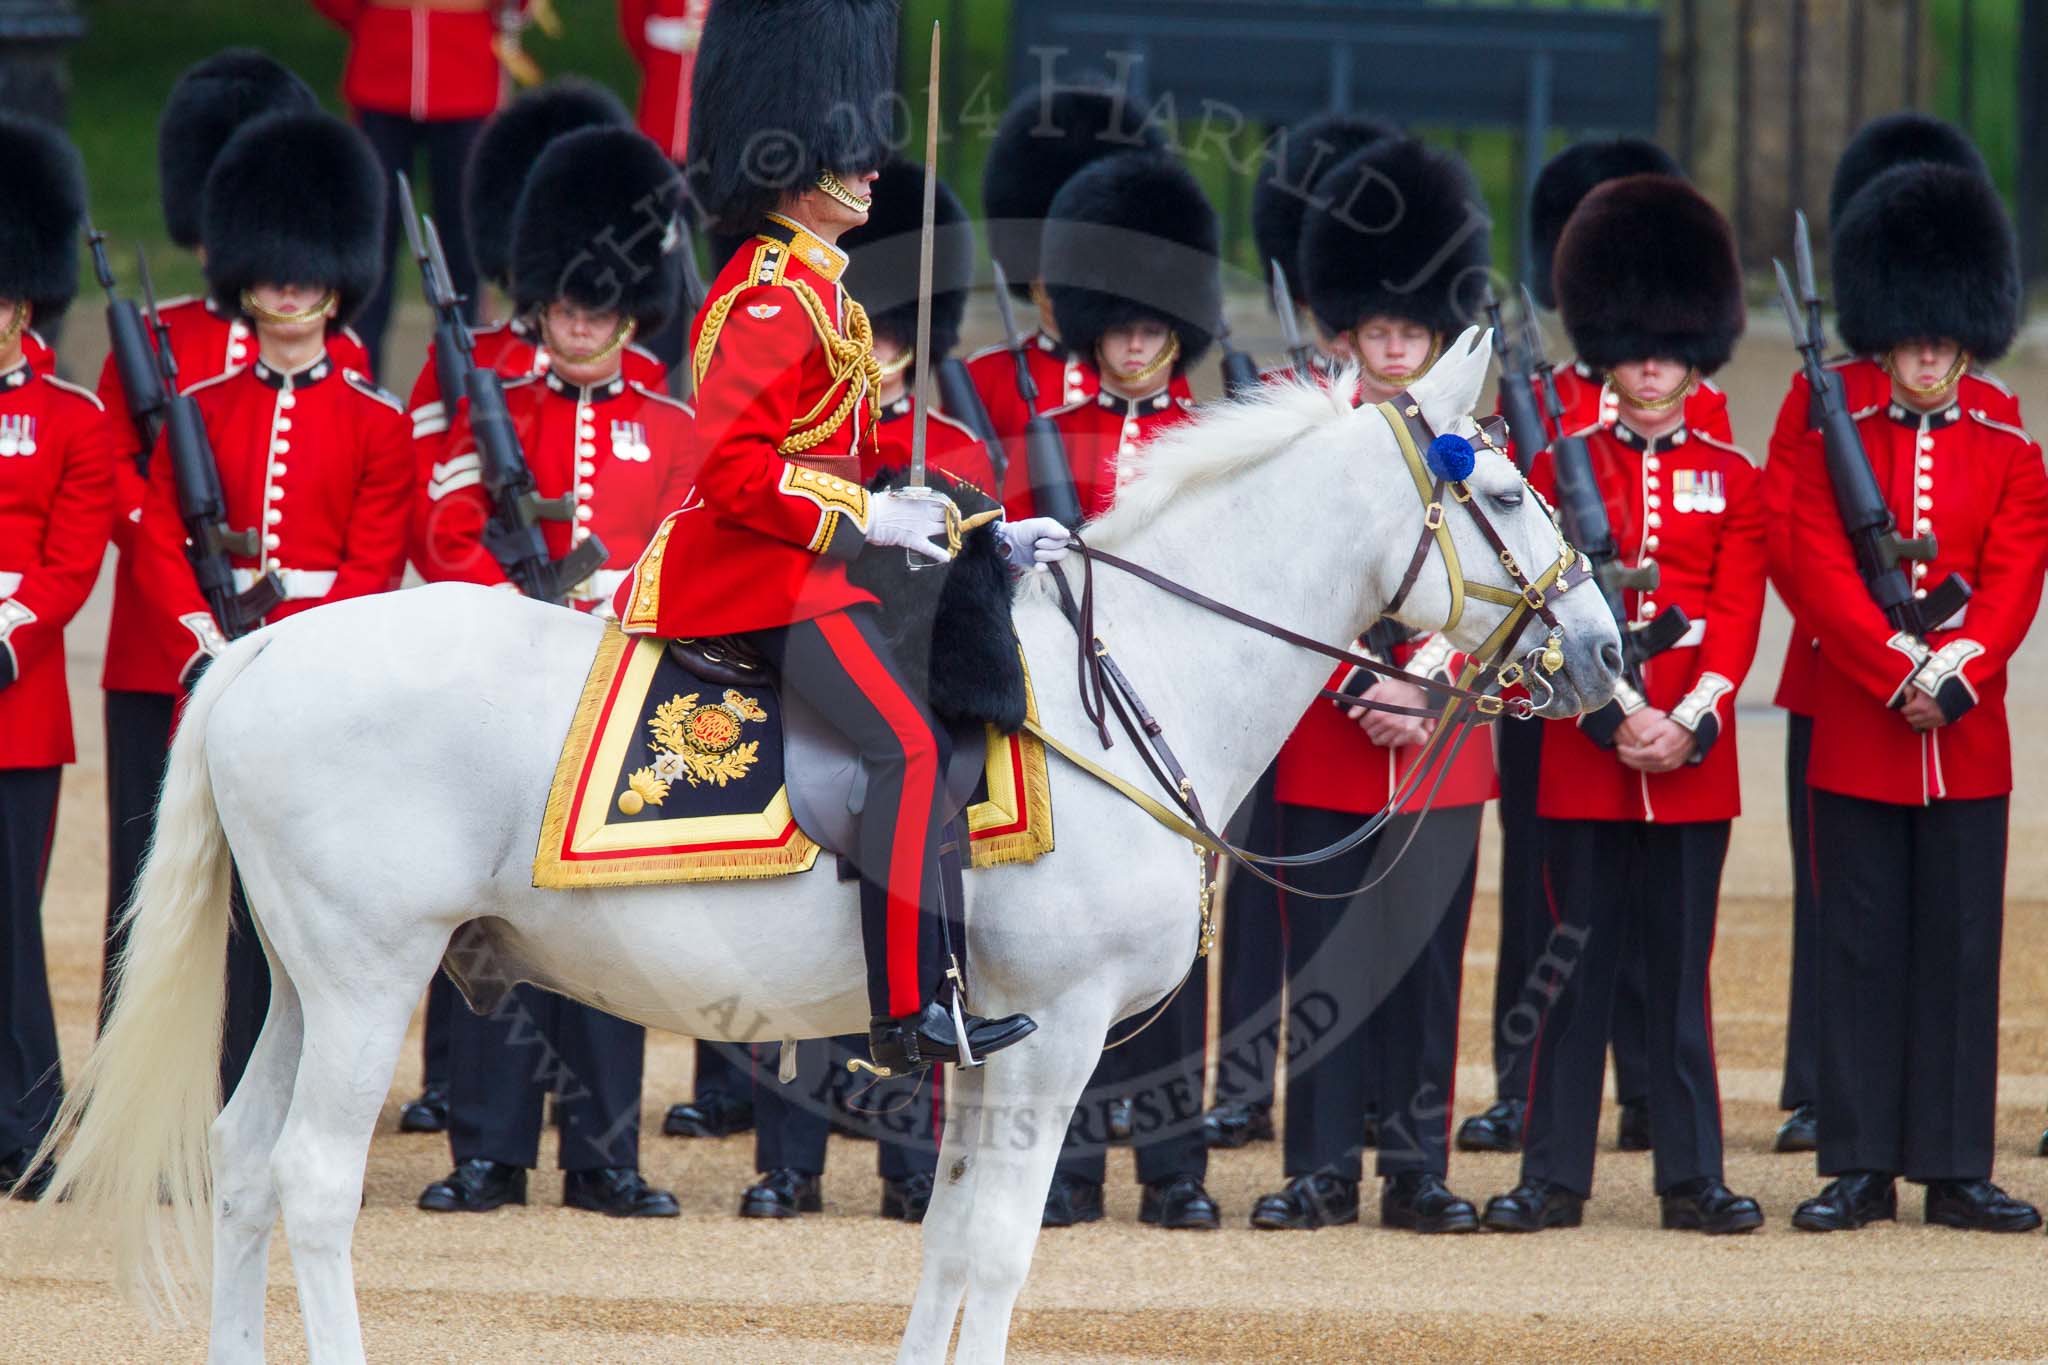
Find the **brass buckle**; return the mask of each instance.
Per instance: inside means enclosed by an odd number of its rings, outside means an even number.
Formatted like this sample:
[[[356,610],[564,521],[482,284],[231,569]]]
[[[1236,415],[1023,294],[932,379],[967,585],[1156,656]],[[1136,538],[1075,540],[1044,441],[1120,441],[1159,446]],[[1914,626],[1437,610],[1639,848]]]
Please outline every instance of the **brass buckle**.
[[[1469,503],[1473,495],[1466,482],[1460,481],[1450,485],[1450,489],[1454,497],[1461,503]]]
[[[1489,717],[1499,717],[1505,709],[1505,702],[1503,698],[1496,696],[1483,696],[1476,699],[1474,703],[1475,709],[1479,714]]]
[[[1532,584],[1525,587],[1522,592],[1522,597],[1529,607],[1540,612],[1546,604],[1546,598],[1542,588]]]
[[[1445,512],[1443,505],[1439,502],[1432,502],[1427,505],[1425,512],[1425,526],[1429,531],[1434,532],[1443,528]]]
[[[1499,685],[1504,688],[1515,686],[1523,680],[1525,673],[1523,666],[1518,662],[1510,662],[1501,669],[1498,678]]]

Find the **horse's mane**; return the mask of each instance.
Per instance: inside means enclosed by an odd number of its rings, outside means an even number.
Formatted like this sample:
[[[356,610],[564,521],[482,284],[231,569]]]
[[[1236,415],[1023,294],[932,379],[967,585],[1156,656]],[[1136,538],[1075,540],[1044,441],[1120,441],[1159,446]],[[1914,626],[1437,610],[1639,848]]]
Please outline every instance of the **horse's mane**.
[[[1191,490],[1222,481],[1279,453],[1310,431],[1351,414],[1359,376],[1354,368],[1345,368],[1327,385],[1292,379],[1262,385],[1256,393],[1239,400],[1206,406],[1195,420],[1161,434],[1131,459],[1129,481],[1118,491],[1113,508],[1084,528],[1089,543],[1112,548],[1155,519],[1172,501]]]

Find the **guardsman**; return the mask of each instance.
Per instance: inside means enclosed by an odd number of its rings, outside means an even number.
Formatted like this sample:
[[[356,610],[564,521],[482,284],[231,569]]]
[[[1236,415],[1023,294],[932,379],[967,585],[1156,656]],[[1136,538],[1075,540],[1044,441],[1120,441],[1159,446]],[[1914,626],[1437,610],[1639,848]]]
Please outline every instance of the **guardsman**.
[[[473,142],[486,118],[500,106],[504,82],[500,54],[517,52],[511,42],[527,8],[526,0],[311,0],[315,8],[350,36],[341,93],[374,150],[387,181],[394,172],[410,171],[423,147],[428,158],[432,195],[446,239],[449,267],[456,293],[475,298],[477,275],[463,218],[463,171]],[[379,262],[384,268],[359,320],[375,374],[381,371],[384,335],[391,310],[393,273],[389,269],[398,241],[397,209],[387,204]]]
[[[108,773],[109,883],[100,1009],[102,1020],[112,1003],[110,964],[126,939],[117,926],[151,838],[179,687],[179,672],[192,651],[191,634],[147,609],[131,544],[148,486],[135,460],[117,463],[116,570],[103,676]],[[316,110],[318,101],[302,80],[268,56],[249,49],[226,49],[184,71],[173,87],[159,122],[158,147],[162,211],[169,239],[188,250],[201,246],[203,193],[209,171],[229,138],[247,122],[266,113]],[[207,295],[160,301],[159,316],[169,336],[181,383],[188,386],[250,363],[256,350],[253,331],[241,312]],[[110,354],[96,386],[124,455],[136,451],[141,439],[128,415],[126,398]],[[328,352],[338,364],[368,372],[367,354],[355,334],[337,317],[328,323]]]
[[[846,276],[847,289],[867,305],[881,377],[879,442],[861,457],[863,480],[870,480],[883,468],[905,469],[910,464],[915,402],[909,387],[915,364],[918,262],[924,171],[899,157],[884,167],[874,187],[873,204],[867,223],[846,233],[840,243],[850,258]],[[931,362],[935,367],[956,348],[974,275],[975,247],[972,226],[957,196],[941,181],[935,195],[934,291],[930,329]],[[988,449],[968,426],[935,408],[927,416],[927,457],[930,465],[993,495],[997,492]]]
[[[1250,1219],[1256,1229],[1304,1229],[1357,1221],[1368,1114],[1378,1152],[1381,1224],[1428,1234],[1475,1231],[1478,1212],[1446,1186],[1464,945],[1475,883],[1481,814],[1495,787],[1490,743],[1484,732],[1466,735],[1442,774],[1414,789],[1386,830],[1347,856],[1287,872],[1285,967],[1291,1001],[1284,1188],[1257,1201]],[[1435,355],[1477,312],[1489,256],[1479,190],[1459,158],[1398,135],[1369,141],[1317,179],[1297,254],[1305,295],[1330,349],[1350,363],[1332,382],[1356,385],[1355,403],[1392,402],[1426,373]],[[1311,705],[1278,757],[1276,791],[1283,854],[1307,853],[1339,841],[1393,800],[1427,752],[1435,723],[1416,717],[1320,701]],[[1387,651],[1388,661],[1448,681],[1461,664],[1441,636],[1426,636]],[[1394,679],[1362,684],[1347,666],[1329,684],[1367,701],[1428,709],[1432,700],[1420,687]],[[1342,894],[1377,879],[1380,884],[1347,898]],[[1364,224],[1395,223],[1368,236]]]
[[[1810,752],[1818,644],[1814,630],[1795,620],[1774,702],[1787,711],[1787,805],[1794,877],[1794,926],[1784,1072],[1779,1106],[1789,1113],[1775,1137],[1774,1149],[1781,1152],[1814,1151],[1818,1145],[1818,1054],[1817,907],[1807,771]],[[1963,133],[1943,121],[1908,110],[1876,118],[1857,132],[1837,164],[1830,191],[1830,224],[1839,220],[1854,193],[1893,165],[1934,161],[1989,177],[1982,155]],[[1796,380],[1778,425],[1785,441],[1774,437],[1764,479],[1771,535],[1778,540],[1790,532],[1792,482],[1806,413],[1788,426],[1792,402],[1807,393],[1803,378]],[[1978,370],[1980,404],[1992,418],[2014,426],[2021,425],[2017,401],[1998,381]],[[1783,544],[1774,546],[1774,559],[1784,562]]]
[[[1896,1217],[1898,1175],[1924,1185],[1926,1222],[1974,1230],[2024,1231],[2041,1225],[2038,1210],[1993,1185],[1999,982],[2012,760],[2005,710],[2008,664],[2032,624],[2041,598],[2048,501],[2040,447],[2016,424],[1992,414],[2010,400],[1971,366],[1997,361],[2016,335],[2022,298],[2014,230],[1992,182],[1964,166],[1919,160],[1890,167],[1853,192],[1831,225],[1838,334],[1855,359],[1836,367],[1879,491],[1903,535],[1935,537],[1936,557],[1911,563],[1910,580],[1919,593],[1957,573],[1975,590],[1966,607],[1917,636],[1892,622],[1866,590],[1842,524],[1820,438],[1805,429],[1806,385],[1796,380],[1774,437],[1773,461],[1790,465],[1789,532],[1775,541],[1774,578],[1797,618],[1817,634],[1809,785],[1818,906],[1818,1168],[1830,1183],[1794,1213],[1795,1227],[1832,1232]]]
[[[1536,969],[1555,930],[1542,884],[1541,824],[1536,812],[1538,774],[1544,725],[1503,726],[1498,734],[1501,792],[1501,939],[1495,978],[1493,1052],[1496,1080],[1495,1103],[1459,1126],[1457,1141],[1461,1150],[1505,1152],[1519,1149],[1531,1057],[1530,1010],[1542,1000],[1543,976]],[[1544,307],[1556,308],[1551,270],[1559,238],[1574,209],[1596,186],[1621,176],[1646,173],[1680,176],[1678,164],[1662,147],[1640,138],[1622,137],[1573,143],[1545,164],[1532,188],[1527,217],[1531,292]],[[1618,1099],[1617,1147],[1621,1150],[1649,1150],[1644,1008],[1644,969],[1640,952],[1632,949],[1617,980],[1612,1040]],[[1567,432],[1614,421],[1618,399],[1599,371],[1579,356],[1554,372]],[[1684,403],[1686,428],[1725,442],[1732,440],[1725,393],[1708,378],[1699,377]]]
[[[540,497],[570,499],[571,519],[542,523],[551,558],[559,558],[594,534],[610,551],[608,566],[568,592],[571,607],[603,613],[667,507],[679,505],[691,482],[696,454],[689,408],[623,374],[624,349],[637,327],[659,327],[681,292],[681,177],[653,143],[629,126],[599,124],[565,133],[548,144],[526,178],[508,240],[509,293],[552,359],[545,371],[506,383],[507,411]],[[564,1205],[622,1217],[673,1217],[680,1211],[672,1193],[649,1186],[639,1171],[638,1145],[645,1034],[644,1028],[553,993],[523,985],[489,1018],[455,1009],[449,1021],[451,1175],[425,1188],[418,1206],[434,1212],[479,1212],[526,1200],[527,1173],[537,1164],[551,1047],[563,1076],[556,1090]],[[473,431],[460,417],[416,504],[428,578],[510,586],[482,539],[490,512]],[[620,256],[595,256],[587,244],[607,237],[627,244]],[[634,234],[647,214],[655,215],[657,230]]]
[[[377,236],[385,189],[373,155],[357,130],[322,112],[265,115],[237,132],[213,163],[204,196],[202,243],[207,282],[216,305],[245,319],[254,336],[250,362],[191,386],[214,453],[230,529],[253,532],[255,552],[232,554],[238,587],[274,571],[286,598],[266,619],[277,621],[317,605],[396,588],[402,572],[411,487],[410,445],[402,405],[328,350],[328,323],[351,316],[378,279]],[[148,631],[183,636],[184,659],[176,675],[188,683],[225,642],[190,569],[168,447],[161,437],[151,462],[150,485],[132,550]],[[223,1093],[231,1091],[263,1022],[269,979],[262,949],[238,903],[239,931],[230,937]]]
[[[56,130],[12,116],[0,116],[0,168],[11,191],[0,217],[0,915],[4,915],[4,1038],[0,1038],[0,1192],[20,1181],[28,1155],[42,1142],[60,1097],[59,1051],[46,968],[41,918],[42,896],[54,832],[62,766],[75,760],[62,633],[96,582],[113,523],[116,435],[99,400],[29,357],[24,345],[31,322],[55,323],[75,294],[85,190],[79,154]],[[47,1165],[14,1197],[40,1198],[50,1179]]]
[[[1181,394],[1182,376],[1211,347],[1222,304],[1218,218],[1188,169],[1164,152],[1144,151],[1099,160],[1075,175],[1053,201],[1044,236],[1043,276],[1058,333],[1081,355],[1098,358],[1100,392],[1054,412],[1086,517],[1108,511],[1134,457],[1159,435],[1188,420],[1193,404]],[[1044,1225],[1063,1226],[1102,1218],[1109,1108],[1130,1098],[1141,1221],[1169,1229],[1211,1229],[1220,1225],[1219,1207],[1206,1190],[1207,1149],[1201,1111],[1205,1056],[1206,972],[1192,975],[1147,1027],[1105,1055],[1080,1102],[1047,1197]],[[1012,516],[1028,511],[1029,491],[1008,500]]]
[[[1234,874],[1227,879],[1222,934],[1216,1103],[1205,1117],[1205,1133],[1210,1146],[1236,1147],[1273,1138],[1272,1108],[1277,1054],[1275,1026],[1283,983],[1281,911],[1277,891],[1262,878]],[[1306,308],[1297,258],[1303,218],[1314,198],[1315,181],[1353,151],[1399,130],[1379,120],[1335,113],[1314,118],[1282,131],[1271,148],[1253,190],[1252,226],[1263,270],[1276,260],[1288,274],[1292,308]],[[1260,852],[1277,848],[1279,841],[1273,794],[1274,772],[1267,770],[1232,820],[1240,845]],[[1310,360],[1314,376],[1328,375],[1327,353],[1318,349]],[[1293,375],[1292,366],[1268,372],[1268,381]]]
[[[868,786],[852,861],[858,870],[874,1062],[895,1073],[1011,1046],[1036,1026],[1022,1015],[990,1020],[967,1013],[943,986],[949,965],[942,950],[943,730],[907,685],[880,630],[874,597],[850,583],[846,569],[865,546],[881,544],[944,560],[945,500],[862,488],[860,458],[875,439],[880,374],[867,315],[840,282],[848,262],[836,239],[866,219],[871,187],[886,155],[896,8],[883,0],[766,0],[713,6],[700,49],[692,100],[693,181],[712,230],[744,238],[713,284],[690,345],[702,461],[689,499],[664,522],[614,602],[624,630],[675,638],[743,634],[820,715],[858,748]],[[1013,563],[1064,552],[1064,534],[1031,522],[1003,528]],[[766,129],[790,155],[770,169],[753,152]]]
[[[1037,412],[1042,413],[1094,397],[1100,387],[1092,358],[1065,345],[1059,336],[1041,265],[1043,227],[1054,199],[1071,177],[1097,160],[1131,150],[1164,148],[1161,129],[1143,120],[1127,93],[1104,87],[1041,87],[1028,90],[1011,104],[997,128],[983,174],[983,207],[991,257],[1003,267],[1016,302],[1031,306],[1039,324],[1022,342],[1037,391]],[[965,365],[1000,442],[1016,441],[1032,416],[1019,392],[1014,358],[1004,342],[970,355]]]
[[[636,117],[640,130],[656,143],[673,163],[686,163],[692,78],[702,31],[712,0],[620,0],[619,10],[621,35],[641,75]]]
[[[1577,1226],[1590,1193],[1612,1003],[1627,954],[1641,951],[1646,975],[1647,1070],[1655,1181],[1663,1227],[1736,1234],[1762,1225],[1759,1205],[1725,1186],[1708,980],[1722,867],[1739,798],[1734,698],[1756,651],[1766,570],[1760,477],[1741,450],[1686,423],[1685,396],[1698,379],[1724,365],[1744,324],[1740,275],[1729,225],[1699,193],[1677,177],[1641,173],[1608,181],[1586,196],[1561,233],[1552,277],[1563,320],[1581,359],[1604,374],[1614,413],[1582,431],[1623,563],[1659,566],[1658,588],[1621,593],[1630,618],[1648,623],[1667,605],[1683,608],[1692,625],[1680,644],[1650,659],[1609,708],[1574,722],[1546,722],[1538,789],[1546,879],[1568,967],[1542,1021],[1532,1060],[1521,1182],[1487,1204],[1485,1225],[1508,1232]],[[1556,484],[1553,464],[1536,468],[1532,483],[1547,495]]]

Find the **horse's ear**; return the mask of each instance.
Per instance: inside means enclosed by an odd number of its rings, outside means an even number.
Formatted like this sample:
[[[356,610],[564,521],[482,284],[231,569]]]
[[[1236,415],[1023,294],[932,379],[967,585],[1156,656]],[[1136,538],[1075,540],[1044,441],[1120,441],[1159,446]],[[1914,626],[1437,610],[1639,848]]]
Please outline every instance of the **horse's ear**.
[[[1468,328],[1448,344],[1443,354],[1411,392],[1432,430],[1449,431],[1459,420],[1471,414],[1478,400],[1492,357],[1491,329]]]

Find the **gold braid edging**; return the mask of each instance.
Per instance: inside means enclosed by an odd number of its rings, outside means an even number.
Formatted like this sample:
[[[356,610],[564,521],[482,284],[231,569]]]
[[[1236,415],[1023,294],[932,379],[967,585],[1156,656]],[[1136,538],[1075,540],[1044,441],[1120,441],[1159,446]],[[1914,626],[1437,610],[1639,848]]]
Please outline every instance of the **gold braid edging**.
[[[847,298],[846,322],[848,335],[842,337],[832,323],[824,301],[807,282],[790,280],[784,285],[794,293],[809,317],[825,351],[832,382],[817,406],[797,422],[778,450],[783,455],[803,454],[822,444],[843,426],[861,398],[861,387],[850,382],[856,377],[863,378],[873,418],[879,419],[881,368],[873,353],[873,329],[866,312],[857,301]],[[736,288],[710,305],[691,361],[693,378],[700,387],[722,330],[741,292],[750,285]],[[818,420],[836,390],[845,389],[832,413]]]

